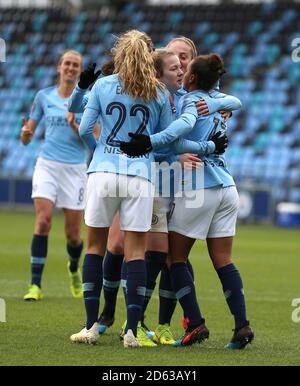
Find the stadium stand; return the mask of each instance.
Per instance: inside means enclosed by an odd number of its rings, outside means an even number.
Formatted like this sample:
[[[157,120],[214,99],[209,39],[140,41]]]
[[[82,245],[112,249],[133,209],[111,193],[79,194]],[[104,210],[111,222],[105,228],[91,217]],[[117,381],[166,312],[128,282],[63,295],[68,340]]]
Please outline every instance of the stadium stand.
[[[291,43],[296,38],[300,38],[299,18],[300,8],[298,3],[286,1],[260,4],[233,4],[185,6],[153,6],[141,3],[128,3],[117,9],[100,8],[96,10],[81,11],[77,14],[72,14],[65,9],[11,8],[0,9],[0,37],[6,41],[6,64],[0,63],[0,177],[31,178],[35,162],[43,137],[43,124],[39,127],[32,143],[25,148],[18,140],[21,124],[21,117],[28,114],[35,92],[56,82],[55,63],[60,51],[66,48],[78,49],[85,56],[85,64],[94,60],[99,65],[106,60],[105,50],[110,48],[117,34],[133,27],[149,33],[157,47],[165,45],[175,35],[186,35],[194,40],[200,53],[217,52],[223,56],[228,70],[221,87],[224,91],[240,98],[244,107],[230,119],[229,126],[230,145],[227,152],[229,167],[237,182],[251,179],[255,184],[263,183],[271,187],[275,203],[284,200],[300,203],[300,87],[300,62],[294,62],[291,57],[294,48]]]

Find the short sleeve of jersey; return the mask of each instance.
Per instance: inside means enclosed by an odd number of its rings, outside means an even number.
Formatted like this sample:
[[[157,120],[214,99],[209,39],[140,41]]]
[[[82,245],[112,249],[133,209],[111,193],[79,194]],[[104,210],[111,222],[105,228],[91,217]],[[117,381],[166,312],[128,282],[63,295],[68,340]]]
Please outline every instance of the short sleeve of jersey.
[[[30,118],[38,123],[42,118],[44,114],[43,105],[42,91],[39,91],[36,95],[32,105],[30,114]]]

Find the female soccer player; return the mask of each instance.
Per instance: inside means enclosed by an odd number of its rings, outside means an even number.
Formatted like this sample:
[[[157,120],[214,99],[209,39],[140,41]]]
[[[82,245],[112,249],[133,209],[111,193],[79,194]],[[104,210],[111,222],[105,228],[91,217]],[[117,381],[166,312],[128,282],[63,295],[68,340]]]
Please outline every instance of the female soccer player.
[[[160,309],[159,316],[160,324],[157,330],[157,343],[171,344],[175,341],[170,338],[170,331],[169,324],[176,304],[175,295],[171,285],[169,271],[165,264],[168,247],[167,235],[165,231],[167,218],[168,206],[162,204],[171,200],[165,197],[154,200],[154,205],[152,234],[148,236],[147,252],[145,257],[147,270],[147,283],[144,307],[145,311],[154,288],[156,279],[162,267],[160,286]],[[108,245],[103,264],[103,287],[105,303],[99,319],[99,333],[104,333],[109,326],[113,324],[118,289],[120,281],[120,273],[123,256],[122,233],[119,229],[119,220],[117,214],[109,231]],[[173,106],[173,120],[176,116],[176,108],[173,102],[177,104],[180,96],[187,92],[180,91],[183,71],[180,68],[181,64],[175,54],[168,49],[159,49],[154,52],[154,63],[158,79],[167,86],[171,94],[171,102]],[[79,83],[71,97],[69,107],[70,111],[82,112],[88,100],[88,94],[86,90],[96,79],[100,72],[94,74],[95,64],[90,66],[81,74]],[[156,161],[166,161],[170,163],[180,157],[174,156],[171,149],[164,148],[160,153],[155,153]],[[195,165],[201,161],[195,154],[183,154],[180,158],[182,165]],[[143,326],[147,329],[143,322],[144,311],[138,329],[139,339],[149,343]],[[126,270],[123,264],[122,281],[123,288],[126,292]],[[196,55],[196,48],[190,39],[181,37],[190,43],[193,50],[191,57]],[[101,68],[102,73],[108,74]],[[223,105],[219,103],[219,109]],[[154,220],[159,217],[159,221]],[[191,265],[189,265],[190,269],[192,273]],[[224,104],[225,99],[221,102]]]
[[[147,271],[147,284],[144,308],[145,312],[156,284],[157,277],[160,271],[159,294],[159,323],[155,331],[154,342],[161,344],[174,344],[173,335],[169,325],[177,303],[175,294],[172,288],[171,280],[169,270],[167,264],[168,247],[167,224],[167,219],[170,206],[170,197],[156,197],[154,201],[152,228],[148,240],[146,257]],[[171,40],[166,47],[168,51],[173,53],[173,58],[162,52],[158,55],[154,54],[156,58],[156,65],[157,75],[161,81],[165,83],[171,94],[170,98],[173,111],[173,119],[178,118],[178,104],[180,97],[186,93],[182,88],[182,83],[176,88],[172,77],[168,61],[174,61],[174,53],[179,61],[183,74],[185,73],[187,64],[197,55],[197,50],[192,40],[184,36],[180,36]],[[156,161],[170,163],[180,161],[182,167],[197,167],[201,160],[194,154],[182,154],[176,157],[170,147],[156,152]],[[188,268],[193,276],[193,268],[188,260]],[[207,107],[201,101],[201,108]]]
[[[87,320],[86,327],[78,333],[71,336],[71,340],[75,342],[96,343],[98,339],[98,322],[99,300],[102,281],[102,262],[106,247],[108,232],[115,214],[119,209],[121,230],[125,232],[124,245],[125,259],[127,267],[127,329],[124,339],[124,347],[141,347],[137,337],[137,324],[140,319],[142,306],[144,301],[146,278],[146,269],[144,259],[147,233],[151,226],[153,199],[153,186],[151,182],[151,163],[154,159],[153,154],[137,158],[128,157],[120,151],[120,142],[129,139],[129,132],[151,134],[159,124],[164,129],[171,121],[171,111],[167,94],[163,90],[163,85],[156,79],[152,55],[153,47],[151,39],[144,33],[133,30],[122,35],[113,47],[114,54],[115,74],[98,80],[91,91],[80,127],[80,134],[85,142],[94,153],[89,169],[85,218],[87,229],[87,251],[83,267],[83,286]],[[97,144],[91,130],[99,116],[101,124],[101,137]]]
[[[109,230],[108,245],[103,264],[103,287],[105,303],[104,308],[99,319],[99,333],[104,333],[106,329],[113,323],[118,289],[121,275],[121,268],[123,256],[122,234],[119,229],[119,217],[117,213]],[[181,87],[183,74],[180,62],[177,56],[169,50],[165,49],[158,49],[153,54],[155,70],[158,78],[167,88],[172,95]],[[165,239],[163,245],[160,239],[168,235],[160,233],[155,233],[155,238],[151,237],[151,241],[148,244],[150,251],[146,253],[147,278],[149,278],[149,286],[147,280],[147,287],[144,308],[150,300],[150,287],[160,271],[161,267],[165,264],[166,256],[166,252],[160,252],[162,248],[168,248],[168,243]],[[92,65],[82,72],[78,86],[75,89],[70,100],[69,107],[70,111],[82,112],[88,100],[88,94],[86,90],[95,80],[98,75],[95,71],[95,65]],[[142,317],[142,323],[138,325],[138,334],[140,341],[142,340],[150,345],[151,343],[146,335]],[[126,291],[126,265],[123,265],[123,278],[122,283],[124,291]],[[158,157],[158,161],[162,159],[167,159],[165,148],[161,154],[154,154]],[[153,215],[155,219],[157,214],[164,221],[167,213],[157,213],[156,208]],[[160,203],[155,200],[154,205],[161,208]],[[153,232],[159,232],[157,228],[153,228]],[[157,227],[162,227],[157,222]],[[172,152],[169,148],[169,153]],[[102,67],[101,72],[103,73]]]
[[[202,195],[203,203],[196,208],[188,208],[186,195],[181,198],[175,198],[175,208],[169,225],[170,237],[171,271],[172,281],[177,293],[182,293],[180,302],[189,318],[189,324],[184,336],[177,344],[186,345],[204,339],[208,334],[195,297],[194,287],[186,269],[186,261],[190,251],[196,239],[206,240],[208,250],[215,269],[222,284],[225,297],[235,321],[235,330],[231,342],[225,347],[233,349],[241,349],[251,342],[254,336],[246,317],[246,310],[243,286],[239,272],[232,262],[232,246],[238,212],[239,200],[234,181],[227,168],[225,159],[220,153],[204,157],[204,182],[192,187],[198,195]],[[213,85],[217,82],[224,70],[223,60],[216,54],[196,57],[188,66],[188,70],[184,78],[184,87],[189,93],[182,100],[182,114],[190,113],[196,117],[193,102],[202,96],[206,99]],[[223,131],[226,129],[218,113],[199,119],[189,137],[192,141],[199,141],[208,139],[219,130]],[[184,297],[182,288],[190,289],[190,293]],[[182,151],[187,151],[183,146]]]
[[[65,232],[67,243],[67,251],[69,256],[68,269],[70,280],[70,287],[72,295],[76,298],[82,298],[81,276],[78,269],[78,265],[83,246],[81,235],[81,225],[84,203],[86,180],[86,151],[78,133],[78,121],[71,114],[67,119],[67,110],[68,100],[75,86],[82,67],[82,55],[76,51],[68,50],[60,57],[57,67],[59,78],[58,85],[44,89],[38,92],[33,103],[29,121],[24,120],[20,138],[23,144],[27,145],[31,140],[38,123],[45,117],[46,131],[45,140],[34,170],[32,196],[34,202],[36,214],[34,233],[31,246],[31,284],[28,293],[24,296],[24,300],[38,300],[42,299],[41,283],[42,275],[46,260],[48,247],[48,237],[51,227],[51,223],[54,205],[63,209],[65,221]]]
[[[174,210],[169,224],[171,265],[170,269],[173,287],[176,292],[176,296],[189,320],[185,335],[175,344],[180,345],[189,345],[208,338],[209,333],[206,327],[197,302],[193,280],[188,270],[186,263],[190,251],[196,239],[206,239],[209,252],[223,286],[224,293],[230,309],[235,318],[236,326],[234,336],[227,348],[242,348],[254,338],[246,317],[245,303],[240,275],[232,263],[231,258],[232,239],[235,232],[235,225],[238,207],[238,197],[234,182],[226,167],[226,160],[219,155],[226,149],[226,141],[222,142],[219,131],[224,130],[224,124],[219,113],[212,114],[207,117],[199,118],[195,104],[200,98],[209,99],[210,93],[224,71],[222,58],[215,54],[195,58],[188,66],[188,70],[184,77],[184,88],[189,92],[181,100],[181,116],[162,133],[155,134],[148,138],[141,136],[135,136],[135,143],[128,144],[128,154],[142,155],[142,148],[156,148],[175,139],[180,130],[185,133],[190,132],[188,138],[196,142],[191,142],[183,140],[174,149],[181,152],[192,151],[200,152],[203,148],[203,141],[209,141],[214,137],[220,139],[221,143],[217,140],[207,148],[205,157],[201,157],[204,163],[204,180],[198,177],[197,169],[193,169],[189,178],[185,178],[186,187],[182,198],[176,197],[174,201]],[[195,191],[196,200],[192,204],[187,201],[189,196],[185,191]],[[122,145],[122,149],[126,150],[126,146]]]
[[[121,269],[124,257],[124,232],[120,231],[120,226],[119,215],[117,212],[109,231],[106,253],[103,262],[103,282],[104,306],[99,318],[99,334],[103,334],[114,322],[117,297],[121,279]],[[94,83],[101,73],[105,76],[111,75],[114,70],[113,60],[111,60],[104,64],[99,71],[95,71],[96,63],[91,64],[80,74],[80,78],[78,84],[75,88],[70,98],[68,108],[70,112],[83,113],[88,101],[89,95],[89,87]]]
[[[241,349],[251,342],[254,336],[246,317],[246,310],[243,286],[240,275],[231,258],[233,238],[235,231],[239,200],[234,181],[227,168],[225,158],[218,152],[202,158],[204,165],[204,180],[196,179],[196,170],[192,171],[191,177],[193,182],[186,190],[194,190],[195,196],[204,199],[197,206],[189,207],[188,202],[188,195],[184,192],[183,197],[175,198],[174,209],[169,225],[170,239],[170,252],[172,264],[170,269],[173,285],[185,313],[189,319],[188,327],[183,337],[178,341],[176,345],[189,345],[195,342],[199,342],[208,337],[208,331],[206,327],[197,302],[194,285],[186,266],[186,262],[191,249],[196,239],[206,240],[209,254],[222,284],[225,297],[235,321],[235,330],[231,342],[225,347],[233,349]],[[188,136],[190,140],[197,142],[211,139],[215,133],[226,129],[219,113],[212,114],[206,117],[198,118],[195,103],[200,97],[207,99],[210,92],[224,71],[223,60],[216,53],[195,58],[188,66],[187,72],[184,77],[184,87],[189,93],[181,99],[181,117],[188,117],[190,125],[194,127]],[[182,144],[180,151],[185,152],[194,149]]]
[[[153,219],[151,232],[148,239],[146,258],[147,272],[147,284],[144,311],[144,313],[156,284],[156,278],[161,270],[159,289],[159,323],[155,331],[154,342],[161,344],[171,344],[175,343],[170,325],[172,316],[177,302],[175,294],[172,288],[171,280],[169,270],[167,265],[168,243],[167,229],[168,215],[172,202],[172,198],[162,197],[155,197],[154,202]],[[197,55],[196,47],[191,39],[181,36],[174,39],[168,44],[167,49],[158,54],[155,52],[157,76],[169,89],[174,112],[173,115],[174,119],[180,115],[178,106],[179,100],[186,92],[182,87],[176,89],[172,83],[170,67],[168,67],[169,61],[174,61],[174,50],[180,60],[180,64],[184,74],[185,73],[187,64]],[[182,168],[199,167],[201,161],[197,154],[186,153],[179,156],[175,155],[172,147],[164,148],[155,152],[156,161],[166,163],[170,165],[173,162],[180,161]],[[207,101],[201,100],[196,103],[201,113],[206,113],[208,109],[208,102],[211,111],[221,110],[225,108],[229,110],[237,108],[236,99],[229,96],[222,95],[219,91],[214,92],[220,98]],[[188,260],[187,264],[190,272],[194,278],[192,266]],[[173,52],[173,57],[171,60],[166,52]],[[186,325],[185,317],[182,324]],[[226,118],[229,112],[224,112]]]

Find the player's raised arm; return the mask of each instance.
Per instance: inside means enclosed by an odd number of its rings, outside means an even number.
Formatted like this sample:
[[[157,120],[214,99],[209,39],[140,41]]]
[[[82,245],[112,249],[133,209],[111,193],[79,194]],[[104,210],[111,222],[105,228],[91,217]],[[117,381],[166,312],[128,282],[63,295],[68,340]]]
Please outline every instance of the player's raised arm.
[[[97,144],[96,139],[94,133],[94,128],[96,124],[98,118],[101,111],[100,104],[98,98],[97,91],[98,87],[98,83],[96,83],[93,88],[90,94],[88,102],[81,121],[79,129],[79,133],[83,141],[91,151],[95,151],[94,150]]]
[[[215,112],[224,110],[227,111],[232,111],[240,109],[242,106],[242,102],[238,98],[215,91],[213,97],[209,96],[200,99],[200,101],[196,104],[199,115],[207,115],[215,113]]]
[[[68,104],[68,111],[75,113],[82,113],[87,105],[88,99],[87,89],[95,82],[101,73],[101,69],[95,73],[96,63],[92,63],[85,70],[81,72],[78,84],[73,91]]]
[[[88,97],[87,90],[85,89],[80,89],[77,84],[70,97],[68,104],[68,111],[72,113],[83,113],[88,101]]]

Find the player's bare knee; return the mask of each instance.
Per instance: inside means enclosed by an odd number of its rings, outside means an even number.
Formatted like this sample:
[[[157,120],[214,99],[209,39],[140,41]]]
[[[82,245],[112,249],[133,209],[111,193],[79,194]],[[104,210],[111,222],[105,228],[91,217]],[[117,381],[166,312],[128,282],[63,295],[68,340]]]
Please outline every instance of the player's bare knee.
[[[81,244],[82,241],[80,231],[76,230],[68,230],[70,231],[66,231],[66,237],[68,244],[74,247],[75,247]]]
[[[111,253],[116,255],[120,255],[124,254],[124,244],[120,242],[116,243],[109,243],[108,245],[108,249]]]
[[[51,228],[51,218],[47,216],[42,216],[38,218],[36,222],[36,227],[35,231],[39,234],[43,234],[45,235],[49,233]]]
[[[89,254],[93,254],[101,256],[104,256],[105,254],[105,248],[104,248],[97,244],[88,244],[87,246],[86,253]]]
[[[212,259],[213,264],[215,269],[217,270],[226,266],[233,263],[230,256],[218,255],[219,256],[214,256]]]

